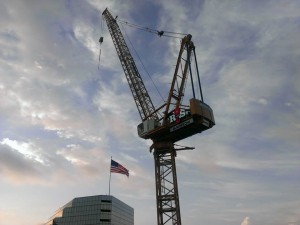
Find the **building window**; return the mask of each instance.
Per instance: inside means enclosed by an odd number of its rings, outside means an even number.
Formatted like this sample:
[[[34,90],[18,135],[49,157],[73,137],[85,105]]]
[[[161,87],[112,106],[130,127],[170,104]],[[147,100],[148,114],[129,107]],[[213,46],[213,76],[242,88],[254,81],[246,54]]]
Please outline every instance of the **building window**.
[[[111,212],[111,210],[109,209],[101,209],[101,212]]]

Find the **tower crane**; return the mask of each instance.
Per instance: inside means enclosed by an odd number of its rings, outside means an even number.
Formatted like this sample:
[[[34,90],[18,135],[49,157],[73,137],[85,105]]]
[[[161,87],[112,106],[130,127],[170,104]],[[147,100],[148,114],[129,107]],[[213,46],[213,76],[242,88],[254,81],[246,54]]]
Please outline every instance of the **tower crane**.
[[[159,107],[155,108],[145,86],[134,60],[126,43],[116,19],[111,14],[106,8],[102,14],[105,20],[121,64],[141,118],[141,123],[137,126],[138,136],[144,139],[151,139],[153,143],[150,148],[151,153],[153,150],[155,169],[156,199],[157,211],[157,224],[160,225],[170,224],[175,225],[181,225],[181,220],[177,179],[175,159],[177,150],[183,150],[174,148],[175,143],[186,138],[211,128],[215,125],[213,111],[210,106],[204,103],[201,87],[194,44],[191,40],[192,36],[189,34],[182,38],[174,74],[168,96],[166,102]],[[189,101],[189,105],[183,105],[183,98],[188,77],[190,77],[193,96]],[[196,67],[196,81],[192,74],[191,63],[193,57]],[[197,83],[201,95],[200,99],[196,99],[195,88]],[[162,35],[164,33],[159,31],[158,35]]]

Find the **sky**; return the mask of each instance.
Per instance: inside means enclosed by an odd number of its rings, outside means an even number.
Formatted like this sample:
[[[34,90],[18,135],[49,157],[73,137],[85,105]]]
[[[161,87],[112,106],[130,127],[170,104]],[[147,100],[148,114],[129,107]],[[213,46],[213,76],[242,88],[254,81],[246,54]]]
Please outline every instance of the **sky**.
[[[101,16],[106,7],[121,20],[161,30],[192,34],[196,50],[204,98],[214,111],[216,125],[211,129],[181,141],[177,144],[195,147],[194,151],[179,151],[176,160],[182,223],[192,225],[204,224],[221,225],[300,225],[300,61],[300,0],[261,0],[187,1],[62,0],[9,0],[0,0],[0,225],[40,225],[46,222],[58,208],[76,197],[108,194],[110,157],[130,170],[130,178],[120,174],[112,174],[111,194],[133,207],[135,211],[135,224],[151,225],[156,223],[156,211],[153,155],[149,151],[151,141],[138,138],[136,129],[140,119],[106,25]],[[128,44],[131,51],[139,53],[134,57],[149,93],[155,105],[159,105],[161,101],[153,82],[165,100],[169,89],[180,45],[180,39],[161,37],[126,26],[120,26],[133,45]],[[104,37],[99,61],[100,46],[98,41],[100,36]]]

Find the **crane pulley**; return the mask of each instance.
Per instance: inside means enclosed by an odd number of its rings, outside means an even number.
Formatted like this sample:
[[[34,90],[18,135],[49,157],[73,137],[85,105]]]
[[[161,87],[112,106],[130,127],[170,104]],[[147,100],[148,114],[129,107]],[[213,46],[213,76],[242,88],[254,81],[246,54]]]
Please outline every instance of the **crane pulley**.
[[[167,101],[159,107],[155,108],[129,50],[116,20],[106,8],[102,14],[106,22],[120,61],[142,121],[137,127],[138,133],[141,138],[150,139],[154,142],[149,150],[153,150],[155,165],[156,196],[157,210],[157,221],[158,225],[170,224],[175,225],[181,225],[180,209],[175,161],[176,151],[174,147],[174,143],[211,128],[215,125],[214,115],[212,110],[208,105],[203,102],[203,98],[194,45],[190,34],[184,36],[181,41],[181,45]],[[190,76],[193,94],[188,106],[182,104],[188,74]],[[194,79],[192,75],[191,64],[192,58],[196,65],[197,71],[197,77],[201,99],[197,99],[195,95],[194,84]],[[157,34],[164,35],[162,31]]]

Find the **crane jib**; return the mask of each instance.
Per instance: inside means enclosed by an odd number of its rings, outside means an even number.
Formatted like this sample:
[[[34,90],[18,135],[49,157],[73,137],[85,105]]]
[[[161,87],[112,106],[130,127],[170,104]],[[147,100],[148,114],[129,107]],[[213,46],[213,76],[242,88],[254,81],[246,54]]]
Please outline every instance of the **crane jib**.
[[[159,119],[153,104],[150,97],[137,68],[134,60],[128,48],[124,38],[118,25],[115,18],[111,15],[107,8],[103,13],[104,18],[106,22],[118,55],[126,77],[128,83],[138,110],[142,121],[144,121],[148,119],[152,119],[158,121]]]

